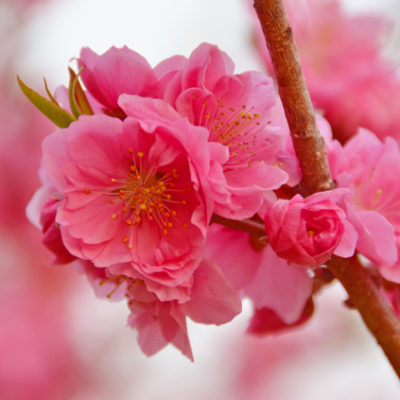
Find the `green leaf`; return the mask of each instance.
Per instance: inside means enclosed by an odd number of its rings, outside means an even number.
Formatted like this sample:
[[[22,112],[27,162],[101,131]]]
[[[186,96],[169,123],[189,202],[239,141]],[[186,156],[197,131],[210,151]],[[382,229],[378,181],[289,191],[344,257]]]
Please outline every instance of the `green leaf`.
[[[70,106],[72,111],[76,118],[82,114],[88,114],[90,115],[94,113],[88,101],[84,91],[81,86],[78,78],[80,73],[76,74],[70,67],[68,69],[70,74],[69,95]]]
[[[75,120],[74,116],[62,108],[58,105],[42,96],[24,84],[17,74],[17,80],[19,85],[21,89],[25,95],[31,102],[40,111],[49,119],[56,125],[61,128],[65,128],[69,126],[71,122]]]

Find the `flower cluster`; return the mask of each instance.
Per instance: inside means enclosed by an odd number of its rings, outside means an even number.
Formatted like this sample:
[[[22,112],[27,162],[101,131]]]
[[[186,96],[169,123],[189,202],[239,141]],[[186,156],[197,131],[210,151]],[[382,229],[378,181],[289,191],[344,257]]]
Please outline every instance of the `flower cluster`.
[[[78,60],[80,78],[71,70],[70,88],[60,87],[48,101],[20,82],[21,87],[35,104],[44,104],[53,111],[49,117],[61,128],[43,141],[42,184],[28,207],[28,216],[43,230],[43,242],[54,254],[56,263],[70,263],[87,275],[98,296],[113,300],[126,299],[130,310],[128,323],[138,331],[138,341],[143,351],[150,356],[171,342],[189,358],[193,358],[187,331],[186,317],[203,324],[224,324],[241,312],[241,297],[249,297],[256,309],[249,330],[258,333],[279,330],[305,321],[313,312],[312,295],[325,270],[324,265],[332,255],[351,258],[357,251],[377,265],[382,276],[394,282],[399,281],[398,240],[400,230],[399,207],[391,199],[399,198],[400,187],[394,176],[384,171],[400,167],[400,152],[395,142],[389,138],[383,145],[371,132],[363,131],[344,147],[332,140],[329,125],[321,118],[318,123],[323,132],[336,189],[304,198],[298,193],[301,175],[281,105],[275,92],[272,79],[256,71],[235,74],[231,59],[214,45],[202,44],[188,57],[174,56],[152,68],[142,56],[127,48],[112,48],[101,56],[84,47]]]

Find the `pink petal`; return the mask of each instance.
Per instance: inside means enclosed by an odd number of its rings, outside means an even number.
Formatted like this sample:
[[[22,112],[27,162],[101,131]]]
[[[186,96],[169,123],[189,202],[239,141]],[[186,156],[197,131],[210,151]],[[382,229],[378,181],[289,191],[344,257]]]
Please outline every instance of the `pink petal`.
[[[384,264],[390,267],[398,260],[397,251],[393,226],[387,221],[385,217],[374,211],[358,211],[352,216],[348,215],[350,220],[358,232],[359,236],[357,246],[357,250],[362,254],[373,261]]]
[[[89,91],[102,104],[111,109],[119,108],[117,102],[119,95],[123,93],[132,94],[139,94],[149,86],[154,83],[156,79],[151,67],[148,63],[142,56],[126,47],[119,49],[112,47],[100,57],[88,48],[83,48],[81,52],[80,63],[86,66],[81,73],[82,80]]]
[[[206,324],[214,324],[219,325],[228,322],[241,312],[242,306],[241,300],[237,293],[227,281],[219,269],[214,262],[204,259],[195,272],[192,290],[192,297],[190,301],[181,306],[184,313],[188,315],[192,320]]]
[[[216,262],[223,272],[226,278],[235,289],[238,290],[248,285],[254,278],[263,258],[263,253],[255,250],[251,245],[249,234],[213,224],[209,227],[205,251],[206,256]]]
[[[305,267],[300,266],[293,264],[288,264],[285,260],[278,257],[269,245],[263,252],[263,260],[251,284],[244,288],[244,292],[253,300],[256,308],[269,308],[275,311],[278,316],[287,324],[291,324],[299,318],[312,291],[312,280],[309,276]]]
[[[182,78],[183,86],[184,88],[191,87],[204,87],[211,91],[212,91],[216,83],[222,76],[232,74],[234,69],[234,65],[230,58],[223,52],[213,45],[203,43],[194,50],[189,58]]]

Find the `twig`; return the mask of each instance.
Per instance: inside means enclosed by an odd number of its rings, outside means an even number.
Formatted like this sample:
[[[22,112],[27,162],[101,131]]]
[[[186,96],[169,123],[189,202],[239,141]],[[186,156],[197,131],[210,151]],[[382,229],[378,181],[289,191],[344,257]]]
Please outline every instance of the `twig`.
[[[298,157],[303,175],[301,190],[302,194],[307,195],[319,191],[327,190],[333,187],[323,139],[319,133],[316,122],[313,108],[299,61],[292,31],[281,0],[255,0],[254,5],[260,21],[271,57],[281,97],[296,153]]]
[[[215,214],[212,215],[211,223],[217,223],[229,227],[229,228],[246,232],[256,237],[261,237],[266,236],[265,230],[264,223],[251,220],[233,220],[225,218]]]
[[[359,311],[364,322],[379,344],[392,365],[399,378],[400,378],[400,324],[399,320],[389,305],[383,298],[376,285],[366,270],[359,262],[356,256],[351,259],[344,259],[334,256],[328,263],[329,269],[342,284],[348,293],[353,304]]]
[[[301,189],[302,193],[306,195],[319,191],[327,190],[333,187],[323,141],[318,131],[310,98],[299,62],[292,31],[286,15],[282,0],[254,0],[254,5],[261,23],[271,57],[283,105],[290,129],[295,149],[303,174]],[[371,278],[355,256],[350,260],[333,257],[328,264],[330,271],[342,284],[347,291],[352,301],[357,308],[369,330],[373,334],[400,378],[400,323],[393,311],[385,301]]]

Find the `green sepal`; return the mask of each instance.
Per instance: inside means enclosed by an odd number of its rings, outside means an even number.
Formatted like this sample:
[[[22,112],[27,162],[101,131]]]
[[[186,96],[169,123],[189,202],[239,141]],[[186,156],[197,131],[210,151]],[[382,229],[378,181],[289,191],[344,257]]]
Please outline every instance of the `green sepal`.
[[[39,94],[24,84],[17,74],[17,80],[19,85],[21,89],[25,95],[36,108],[40,111],[49,119],[56,125],[61,128],[65,128],[69,126],[71,122],[75,120],[74,116],[53,102],[53,100],[49,100]]]
[[[48,96],[52,103],[58,106],[60,105],[58,103],[50,91],[48,87],[46,78],[43,78],[46,92]]]
[[[69,98],[71,110],[77,119],[81,114],[90,114],[88,115],[94,114],[92,109],[88,101],[84,91],[79,81],[78,76],[79,78],[79,73],[77,74],[69,67],[70,80],[69,85]]]

